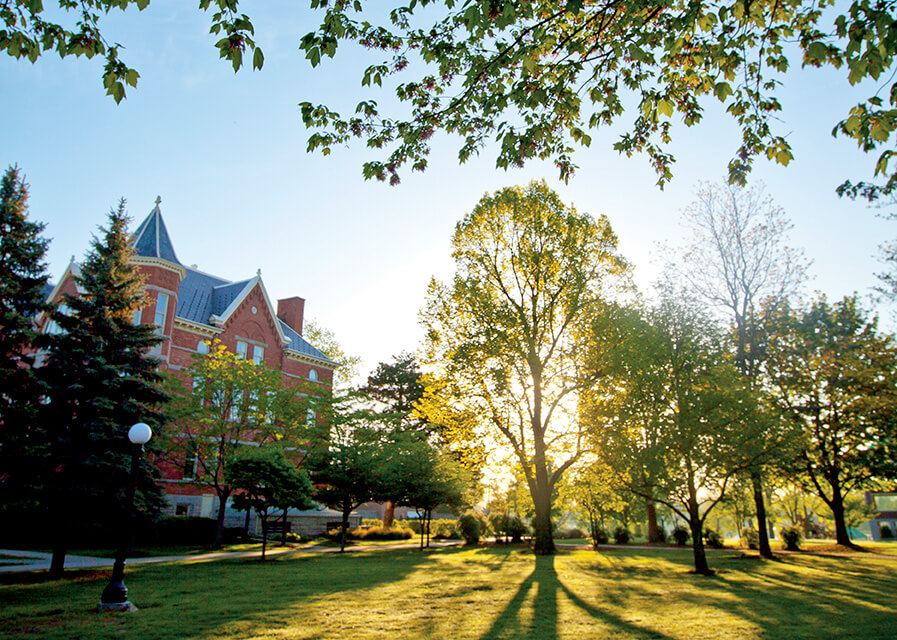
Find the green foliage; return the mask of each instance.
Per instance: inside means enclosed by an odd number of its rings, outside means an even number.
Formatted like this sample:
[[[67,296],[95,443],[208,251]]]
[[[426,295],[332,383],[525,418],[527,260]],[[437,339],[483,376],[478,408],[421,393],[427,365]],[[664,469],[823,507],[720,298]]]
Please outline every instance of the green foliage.
[[[102,16],[116,10],[124,12],[135,7],[141,11],[149,5],[150,0],[59,0],[57,9],[45,10],[42,0],[21,0],[0,5],[0,19],[4,28],[0,30],[0,48],[13,58],[27,60],[33,63],[43,54],[51,51],[63,58],[69,56],[92,58],[96,56],[105,59],[102,81],[107,93],[118,103],[126,96],[126,86],[136,87],[140,74],[120,59],[119,54],[123,46],[106,38],[100,26]],[[243,64],[243,55],[251,53],[253,69],[261,69],[265,58],[253,40],[254,28],[248,16],[237,12],[238,0],[199,0],[199,9],[205,12],[212,11],[210,34],[223,36],[215,44],[221,58],[228,60],[236,72]]]
[[[791,551],[798,551],[803,538],[800,528],[796,526],[782,527],[779,532],[783,542],[783,549]]]
[[[705,544],[709,547],[716,549],[724,548],[724,542],[721,536],[716,530],[706,527],[703,529],[703,539]]]
[[[458,521],[458,527],[466,545],[477,545],[484,529],[481,518],[476,514],[469,512],[462,515]]]
[[[689,529],[681,525],[677,525],[672,531],[671,536],[675,542],[676,545],[680,546],[684,546],[687,542],[691,535]]]
[[[555,537],[559,539],[578,539],[587,537],[587,533],[581,529],[577,527],[568,528],[562,529],[556,532]]]
[[[38,399],[43,393],[39,378],[32,366],[34,362],[33,351],[40,343],[33,320],[46,309],[44,288],[49,281],[44,260],[49,241],[40,237],[45,225],[28,220],[28,186],[18,167],[13,165],[7,169],[0,184],[0,329],[0,422],[0,514],[5,513],[7,518],[33,517],[33,509],[37,506],[39,481],[37,472],[45,443],[38,426]]]
[[[133,252],[127,228],[128,219],[124,200],[110,213],[108,227],[99,238],[95,238],[75,280],[80,294],[64,296],[68,311],[57,309],[50,315],[63,332],[48,337],[48,355],[41,373],[47,387],[47,399],[41,420],[48,446],[44,478],[60,538],[56,547],[61,551],[67,522],[89,521],[95,523],[122,517],[133,447],[127,438],[127,431],[135,422],[146,422],[159,433],[164,422],[160,410],[169,397],[160,390],[161,377],[157,371],[158,361],[147,353],[159,340],[152,325],[133,325],[133,312],[146,303],[143,281],[131,260]],[[138,510],[156,514],[164,503],[164,496],[154,480],[155,469],[144,455],[139,466],[136,503]],[[150,448],[159,442],[151,439]]]
[[[822,296],[806,310],[781,309],[776,315],[768,346],[769,358],[767,372],[781,411],[799,427],[803,435],[802,455],[805,478],[832,511],[838,544],[850,545],[845,518],[844,501],[850,491],[868,486],[876,478],[894,478],[897,461],[893,445],[897,432],[897,349],[892,336],[879,333],[876,318],[868,318],[853,296],[831,304]]]
[[[433,133],[440,131],[459,137],[459,161],[478,154],[490,140],[498,144],[497,167],[521,166],[531,159],[552,160],[565,181],[577,168],[573,158],[603,127],[617,129],[621,118],[629,120],[612,147],[622,154],[647,153],[662,186],[671,178],[674,158],[667,150],[676,119],[689,127],[699,123],[708,104],[719,102],[739,126],[742,138],[729,163],[730,182],[743,182],[758,155],[785,166],[793,159],[792,147],[777,125],[784,74],[794,66],[837,67],[852,85],[871,79],[875,92],[885,78],[887,98],[876,95],[853,107],[832,133],[853,139],[866,152],[890,145],[897,118],[897,84],[887,78],[897,50],[893,4],[859,0],[825,12],[830,3],[724,0],[714,3],[570,2],[495,0],[479,3],[459,3],[449,0],[416,2],[394,8],[385,26],[364,2],[312,3],[324,14],[319,28],[303,37],[300,46],[314,68],[348,42],[382,52],[384,59],[368,66],[361,80],[362,86],[390,86],[408,115],[397,116],[364,97],[354,115],[341,115],[325,105],[299,104],[304,124],[314,130],[307,147],[325,152],[358,137],[385,156],[365,163],[363,176],[398,183],[400,169],[425,170]],[[841,189],[873,196],[894,187],[893,150],[884,148],[874,172],[888,180],[884,187],[846,183]]]
[[[617,526],[614,530],[613,535],[615,543],[618,544],[624,545],[629,543],[631,535],[629,531],[626,527],[622,526]]]
[[[757,549],[759,545],[759,535],[754,527],[744,527],[741,531],[741,544],[751,549]]]
[[[601,526],[595,526],[591,531],[591,536],[593,541],[593,545],[597,547],[599,545],[606,544],[610,541],[610,536],[605,528]]]
[[[449,286],[432,282],[423,316],[427,329],[427,357],[448,390],[448,396],[466,411],[470,430],[498,438],[510,446],[523,473],[536,511],[533,523],[536,552],[552,551],[550,514],[553,490],[565,472],[580,456],[585,426],[576,416],[574,394],[588,383],[588,373],[574,376],[587,336],[580,330],[601,304],[601,296],[626,268],[616,252],[616,239],[605,217],[596,220],[565,205],[544,183],[533,182],[526,187],[509,188],[483,197],[476,207],[457,225],[452,243],[457,275]]]
[[[306,439],[308,428],[308,412],[313,411],[325,391],[320,385],[312,384],[299,388],[286,384],[280,371],[238,356],[217,340],[213,340],[207,354],[195,356],[191,365],[167,376],[166,387],[174,398],[168,411],[174,426],[165,442],[167,453],[178,466],[188,457],[196,458],[196,481],[214,488],[219,501],[219,535],[215,544],[220,544],[223,531],[223,507],[235,488],[226,478],[226,467],[237,455],[242,441],[261,445],[275,442],[296,447]]]

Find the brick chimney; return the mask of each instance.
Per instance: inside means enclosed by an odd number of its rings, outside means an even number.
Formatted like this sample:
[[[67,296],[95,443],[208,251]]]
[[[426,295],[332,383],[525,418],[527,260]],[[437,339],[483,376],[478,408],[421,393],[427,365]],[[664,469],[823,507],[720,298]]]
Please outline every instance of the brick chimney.
[[[292,297],[290,298],[278,300],[277,309],[277,316],[300,335],[302,335],[303,329],[303,320],[305,299],[298,297]]]

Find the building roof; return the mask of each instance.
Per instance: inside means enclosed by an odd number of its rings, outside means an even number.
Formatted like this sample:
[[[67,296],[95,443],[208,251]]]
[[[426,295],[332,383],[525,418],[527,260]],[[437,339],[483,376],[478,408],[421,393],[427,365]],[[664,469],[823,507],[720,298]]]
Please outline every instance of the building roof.
[[[160,258],[182,266],[176,255],[170,238],[161,215],[160,206],[161,198],[157,197],[154,208],[138,228],[133,237],[132,242],[138,256]]]
[[[220,317],[228,312],[234,302],[244,297],[248,290],[260,282],[260,276],[234,282],[200,271],[194,267],[184,267],[185,274],[179,288],[176,316],[190,322],[212,327],[212,316]],[[157,198],[156,205],[149,215],[140,225],[132,238],[137,254],[143,257],[159,258],[183,266],[177,259],[160,210],[161,199]],[[277,317],[279,328],[288,342],[286,349],[339,366],[318,349],[313,346],[294,329]],[[273,307],[270,312],[276,316]]]

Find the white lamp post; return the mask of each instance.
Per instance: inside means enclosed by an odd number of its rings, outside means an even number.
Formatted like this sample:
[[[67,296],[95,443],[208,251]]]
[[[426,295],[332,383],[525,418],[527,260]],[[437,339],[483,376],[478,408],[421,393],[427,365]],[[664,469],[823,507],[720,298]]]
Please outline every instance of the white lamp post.
[[[130,541],[132,527],[134,498],[140,457],[143,451],[143,445],[151,439],[152,429],[146,424],[141,422],[135,424],[129,429],[128,438],[133,445],[131,464],[130,477],[126,501],[127,514],[123,523],[121,535],[111,578],[109,583],[104,590],[98,607],[98,611],[137,611],[136,607],[127,600],[128,591],[123,581],[125,561]]]

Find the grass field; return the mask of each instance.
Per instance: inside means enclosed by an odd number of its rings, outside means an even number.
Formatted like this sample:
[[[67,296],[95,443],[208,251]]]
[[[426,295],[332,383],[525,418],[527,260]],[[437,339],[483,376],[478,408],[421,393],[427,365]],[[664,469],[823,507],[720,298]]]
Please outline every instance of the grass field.
[[[690,574],[690,552],[676,549],[645,550],[571,551],[537,559],[526,549],[458,548],[420,552],[411,550],[281,556],[262,564],[252,560],[130,566],[126,580],[139,613],[101,615],[92,612],[108,576],[92,572],[62,581],[0,585],[0,638],[138,638],[142,640],[174,638],[449,638],[454,639],[519,638],[655,638],[660,639],[785,638],[894,638],[897,631],[893,594],[897,591],[897,560],[862,557],[838,558],[792,555],[768,563],[730,550],[711,554],[710,562],[719,572],[711,578]]]

